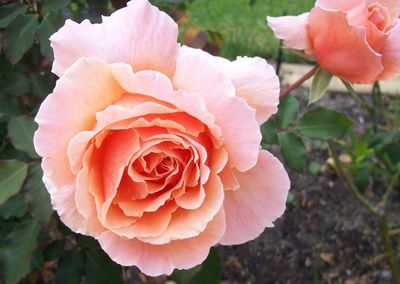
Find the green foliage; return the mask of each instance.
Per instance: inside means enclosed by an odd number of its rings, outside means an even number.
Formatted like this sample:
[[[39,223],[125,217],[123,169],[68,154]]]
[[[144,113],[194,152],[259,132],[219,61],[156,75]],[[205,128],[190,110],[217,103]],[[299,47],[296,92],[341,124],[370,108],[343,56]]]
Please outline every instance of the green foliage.
[[[27,174],[27,166],[25,163],[15,160],[2,160],[0,163],[0,189],[1,187],[0,196],[0,205],[4,204],[9,198],[18,193],[21,189],[24,181]]]
[[[36,123],[33,121],[32,117],[26,115],[22,115],[11,118],[8,124],[8,134],[11,142],[15,148],[28,154],[32,158],[37,158],[39,157],[36,152],[33,145],[33,134],[37,127]]]
[[[56,274],[56,283],[62,284],[77,283],[81,283],[81,279],[84,271],[84,257],[81,251],[76,250],[71,250],[66,252],[65,254],[61,256],[58,262],[58,268]]]
[[[35,164],[29,171],[29,178],[25,186],[25,199],[30,213],[40,224],[45,225],[49,222],[50,217],[53,211],[51,206],[49,194],[43,184],[42,179],[43,174],[40,166]]]
[[[293,133],[287,132],[283,132],[278,135],[279,144],[281,145],[281,150],[285,163],[286,164],[293,169],[299,172],[303,172],[304,170],[307,157],[307,154],[304,143],[301,137]]]
[[[346,133],[348,129],[352,126],[352,122],[349,119],[337,112],[332,110],[320,107],[305,113],[302,117],[297,123],[296,127],[299,132],[304,136],[314,138],[327,139],[334,138],[339,139],[343,137]]]
[[[333,75],[321,68],[320,67],[313,77],[311,87],[309,100],[309,104],[313,103],[317,101],[322,98],[326,91],[332,79]]]
[[[10,284],[17,283],[24,275],[30,271],[30,264],[32,256],[32,253],[35,249],[37,245],[37,238],[40,227],[34,220],[27,220],[20,223],[16,224],[12,231],[7,237],[5,243],[0,251],[0,270],[3,275],[6,284]]]
[[[87,280],[89,284],[105,284],[112,283],[114,284],[123,283],[122,278],[122,274],[121,267],[115,263],[111,261],[107,255],[101,250],[94,250],[86,254],[85,273]]]
[[[24,15],[19,15],[7,28],[7,35],[8,39],[7,44],[5,47],[5,54],[12,64],[14,64],[18,62],[26,52],[30,49],[34,42],[34,37],[39,24],[38,16],[34,14],[28,14]]]
[[[293,96],[289,94],[282,98],[279,104],[279,108],[276,119],[277,119],[277,124],[279,128],[283,128],[284,129],[288,127],[294,120],[297,116],[299,109],[299,103],[297,99]]]
[[[26,6],[20,3],[10,3],[12,4],[5,5],[1,7],[0,8],[0,28],[5,28],[18,16],[24,13],[26,9]]]

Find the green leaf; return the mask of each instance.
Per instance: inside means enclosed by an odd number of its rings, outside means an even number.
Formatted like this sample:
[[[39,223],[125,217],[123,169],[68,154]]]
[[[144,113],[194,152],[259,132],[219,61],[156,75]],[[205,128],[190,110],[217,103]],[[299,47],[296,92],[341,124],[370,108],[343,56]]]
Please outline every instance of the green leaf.
[[[333,76],[332,74],[328,72],[321,68],[320,67],[314,76],[312,81],[309,100],[309,104],[313,103],[319,100],[325,93],[328,88]]]
[[[26,51],[28,51],[33,44],[34,40],[35,33],[39,24],[37,14],[27,14],[25,15],[20,15],[11,23],[7,29],[7,38],[8,40],[7,45],[5,48],[5,53],[10,62],[14,64],[20,60]]]
[[[36,123],[34,122],[32,118],[26,115],[22,115],[20,116],[11,118],[8,124],[8,135],[12,143],[15,148],[26,153],[33,158],[39,158],[34,148],[33,143],[33,136],[35,131],[37,127]]]
[[[71,1],[72,0],[45,0],[42,8],[45,13],[57,12],[62,8],[68,6]]]
[[[8,199],[8,201],[0,207],[0,216],[5,219],[16,218],[20,218],[24,216],[27,211],[27,209],[24,198],[23,194],[20,193]]]
[[[19,192],[22,186],[27,174],[27,165],[24,163],[17,160],[2,160],[0,163],[0,205],[4,204],[9,198],[13,196]]]
[[[88,284],[107,284],[112,283],[114,284],[123,283],[122,276],[122,272],[121,267],[112,261],[103,251],[99,250],[95,250],[86,254],[85,274]]]
[[[64,19],[60,14],[53,13],[44,17],[37,30],[37,36],[39,40],[40,46],[40,50],[43,56],[52,61],[54,58],[52,48],[51,48],[49,39],[51,35],[57,31],[64,23]],[[51,4],[53,1],[50,0]],[[49,1],[44,2],[48,3]]]
[[[295,134],[287,132],[283,132],[278,134],[278,139],[281,146],[281,152],[284,159],[286,165],[287,165],[294,170],[298,172],[304,172],[306,161],[307,156],[305,147],[302,138]]]
[[[56,273],[56,279],[55,283],[60,284],[81,283],[81,278],[83,274],[84,264],[84,259],[82,253],[76,249],[68,251],[62,256],[60,258],[58,262],[58,267]]]
[[[42,99],[44,99],[47,95],[51,93],[52,89],[54,89],[54,80],[46,73],[35,73],[30,76],[31,81],[32,85],[32,89],[33,93]]]
[[[19,108],[17,99],[15,97],[6,95],[4,94],[0,94],[0,119],[9,118],[13,116],[21,114],[20,108]]]
[[[279,128],[283,128],[284,129],[288,127],[293,121],[296,117],[298,113],[299,109],[299,102],[293,95],[289,94],[282,98],[282,99],[279,104],[279,109],[277,115],[277,124]]]
[[[51,261],[57,258],[61,255],[64,250],[65,244],[65,240],[55,240],[47,247],[44,253],[45,259],[47,261]]]
[[[172,278],[180,284],[191,284],[191,281],[196,274],[201,270],[201,265],[197,266],[187,270],[175,270],[172,275]]]
[[[341,114],[335,111],[329,109],[321,108],[317,108],[304,114],[302,118],[298,122],[296,127],[299,132],[304,136],[308,137],[324,139],[329,139],[334,138],[339,139],[343,137],[348,129],[352,126],[352,122],[347,118]]]
[[[26,10],[26,6],[20,3],[13,3],[11,4],[5,5],[1,7],[0,8],[0,28],[6,28],[10,23],[12,21],[19,15],[23,14]]]
[[[48,223],[51,216],[53,212],[51,204],[49,195],[42,181],[43,172],[40,165],[36,165],[31,168],[29,172],[28,179],[25,186],[25,198],[29,211],[34,218],[41,224],[45,225]]]
[[[317,162],[314,161],[310,163],[308,168],[310,172],[311,173],[315,175],[316,174],[320,171],[321,167],[321,165]]]
[[[276,144],[278,143],[277,134],[277,129],[275,120],[271,119],[268,120],[268,121],[261,126],[262,139],[263,141],[262,142],[267,144],[270,145]]]
[[[30,83],[27,77],[24,73],[20,72],[10,69],[9,69],[3,74],[2,81],[0,81],[0,90],[6,94],[12,96],[20,96],[29,92],[30,90]]]
[[[201,267],[201,270],[195,275],[193,279],[190,283],[197,284],[201,284],[205,283],[210,284],[218,284],[222,281],[220,281],[221,275],[221,266],[217,251],[215,248],[211,248],[210,252],[207,258],[204,262]]]
[[[6,284],[12,284],[16,283],[30,271],[30,265],[33,252],[37,246],[37,239],[40,227],[34,220],[26,220],[17,224],[7,238],[6,243],[3,249],[0,253],[0,270],[3,274]]]

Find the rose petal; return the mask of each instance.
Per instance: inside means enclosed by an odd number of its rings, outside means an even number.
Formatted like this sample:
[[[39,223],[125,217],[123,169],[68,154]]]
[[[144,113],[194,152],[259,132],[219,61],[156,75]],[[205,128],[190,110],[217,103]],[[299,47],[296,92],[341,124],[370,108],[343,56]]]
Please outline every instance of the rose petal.
[[[388,37],[384,47],[382,50],[382,61],[384,68],[383,72],[379,76],[379,80],[387,80],[391,79],[395,76],[400,74],[400,20]]]
[[[75,190],[74,186],[65,186],[61,188],[56,188],[50,179],[49,180],[45,174],[43,177],[43,181],[46,187],[50,193],[51,201],[54,210],[56,210],[59,215],[62,222],[72,230],[75,232],[87,235],[96,237],[100,234],[105,230],[103,226],[99,223],[96,216],[90,216],[90,218],[84,218],[77,210],[75,203]]]
[[[91,24],[87,19],[80,24],[67,20],[64,26],[50,38],[55,58],[52,71],[60,77],[70,66],[81,57],[95,57],[103,59],[109,63],[120,62],[129,63],[135,71],[146,70],[155,70],[172,76],[178,49],[177,39],[178,31],[176,23],[165,13],[150,5],[147,0],[137,0],[129,2],[127,7],[114,12],[110,17],[103,17],[103,24]]]
[[[365,0],[367,4],[368,5],[376,3],[383,6],[387,7],[390,13],[394,20],[400,16],[400,1],[398,0]]]
[[[255,165],[257,157],[258,147],[261,141],[261,135],[258,124],[255,118],[254,110],[247,105],[241,98],[235,96],[235,89],[228,77],[214,67],[215,63],[207,59],[199,53],[193,54],[181,54],[178,59],[176,70],[173,81],[175,87],[186,92],[197,94],[205,100],[207,110],[214,115],[216,124],[221,127],[222,135],[224,138],[224,145],[228,153],[232,165],[241,171],[245,171]],[[246,148],[241,146],[246,144]]]
[[[317,0],[315,6],[317,6],[325,9],[334,10],[338,10],[347,11],[352,9],[357,6],[365,3],[365,0]]]
[[[350,26],[346,17],[346,13],[341,11],[334,11],[326,10],[316,7],[310,12],[308,29],[310,38],[318,62],[322,68],[348,82],[361,83],[367,83],[374,82],[383,69],[381,62],[381,55],[375,52],[368,44],[366,40],[366,29],[363,27]]]
[[[170,275],[175,268],[180,269],[189,269],[199,264],[205,260],[208,254],[210,247],[216,244],[223,234],[225,229],[224,214],[222,209],[207,226],[207,227],[198,237],[174,241],[166,245],[153,245],[142,242],[136,239],[128,239],[122,238],[108,231],[104,232],[98,239],[101,246],[114,261],[122,265],[127,266],[135,265],[144,273],[150,276],[158,276],[163,274]]]
[[[273,31],[276,37],[283,40],[285,45],[292,49],[299,50],[303,50],[310,51],[311,47],[307,34],[307,27],[308,17],[309,13],[303,13],[302,15],[296,16],[269,17],[267,17],[267,21],[269,26]]]
[[[211,175],[209,180],[204,187],[205,193],[205,198],[201,206],[194,210],[179,209],[174,212],[171,220],[166,231],[159,236],[154,238],[139,238],[143,241],[148,243],[160,245],[169,243],[172,241],[180,239],[180,240],[197,236],[205,230],[208,222],[210,222],[221,208],[223,202],[224,196],[223,186],[218,176]]]
[[[48,96],[42,104],[35,119],[39,126],[34,136],[34,142],[35,148],[39,155],[45,158],[43,161],[43,167],[48,176],[56,186],[62,186],[74,182],[74,178],[69,168],[69,163],[67,155],[67,149],[69,141],[78,133],[83,130],[91,129],[94,125],[96,112],[102,110],[120,98],[123,92],[119,85],[115,80],[106,63],[97,59],[80,59],[67,71],[63,77],[58,80],[53,93]]]
[[[240,244],[246,242],[255,238],[262,233],[265,227],[272,227],[274,221],[282,215],[285,209],[286,201],[290,183],[287,173],[281,163],[273,155],[266,151],[260,151],[257,165],[246,173],[235,173],[240,186],[236,191],[225,191],[224,208],[226,215],[226,232],[220,243],[225,245]]]

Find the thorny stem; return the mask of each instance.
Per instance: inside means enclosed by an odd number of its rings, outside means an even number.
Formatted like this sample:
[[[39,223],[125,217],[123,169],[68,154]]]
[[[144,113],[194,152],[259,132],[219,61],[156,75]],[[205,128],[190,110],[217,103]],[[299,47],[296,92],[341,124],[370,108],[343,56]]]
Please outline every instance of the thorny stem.
[[[340,161],[338,153],[337,153],[335,144],[333,140],[328,140],[328,146],[335,163],[336,167],[339,177],[349,188],[357,199],[372,213],[377,216],[381,215],[379,211],[361,194],[357,187],[348,173],[345,169],[343,163]]]
[[[343,80],[341,80],[344,85],[349,92],[358,103],[370,114],[372,114],[373,113],[373,109],[363,100],[362,100],[356,92],[351,84]]]
[[[297,81],[293,84],[284,89],[281,93],[280,96],[281,99],[294,90],[300,86],[306,81],[310,78],[316,73],[319,68],[319,65],[316,65],[308,72],[304,75]]]

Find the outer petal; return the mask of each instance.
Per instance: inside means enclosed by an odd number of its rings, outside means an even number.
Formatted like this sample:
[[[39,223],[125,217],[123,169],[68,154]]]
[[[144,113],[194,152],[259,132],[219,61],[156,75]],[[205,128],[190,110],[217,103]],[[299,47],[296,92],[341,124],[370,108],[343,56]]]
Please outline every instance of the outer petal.
[[[246,242],[255,238],[262,233],[265,227],[272,227],[275,220],[284,213],[288,191],[290,187],[290,181],[284,168],[280,162],[273,155],[266,151],[260,151],[257,165],[246,173],[237,173],[237,178],[241,187],[235,191],[225,191],[224,209],[226,214],[226,232],[220,243],[226,245],[238,244]]]
[[[258,153],[258,148],[261,141],[261,134],[259,130],[259,126],[255,118],[254,110],[247,105],[241,98],[235,96],[235,89],[231,81],[227,76],[215,68],[214,62],[205,58],[201,53],[181,54],[178,59],[177,63],[176,72],[173,79],[173,83],[175,87],[186,92],[196,94],[205,100],[207,110],[214,115],[216,123],[221,129],[225,147],[227,150],[231,164],[236,167],[239,171],[244,171],[254,166],[256,162]]]
[[[95,122],[95,113],[105,108],[120,98],[124,91],[115,80],[106,62],[95,59],[81,59],[68,70],[63,77],[58,80],[55,88],[52,94],[48,96],[41,106],[35,120],[38,123],[39,127],[34,136],[34,142],[35,148],[39,155],[44,157],[42,166],[45,172],[48,176],[54,182],[56,186],[69,184],[74,181],[73,177],[69,169],[69,164],[67,154],[67,149],[69,141],[80,131],[92,128]]]
[[[318,62],[322,68],[348,82],[361,83],[369,83],[374,82],[383,69],[381,62],[381,55],[375,52],[368,44],[366,40],[366,29],[362,27],[351,26],[348,22],[346,17],[346,13],[341,11],[334,11],[326,10],[316,7],[310,12],[308,30],[310,39]]]
[[[267,18],[268,24],[275,34],[276,37],[283,40],[285,45],[291,49],[300,50],[310,50],[311,46],[307,34],[307,25],[308,13],[304,13],[297,16],[268,17]]]
[[[109,63],[120,62],[130,63],[135,72],[142,70],[156,70],[171,76],[174,69],[178,48],[177,40],[178,30],[176,23],[167,15],[149,4],[147,0],[136,0],[128,3],[127,7],[114,12],[110,17],[103,17],[103,24],[92,24],[86,20],[80,24],[67,20],[64,26],[50,38],[55,58],[52,71],[60,77],[70,66],[81,57],[95,57],[103,59]]]
[[[100,245],[114,261],[122,265],[127,266],[135,265],[143,272],[150,276],[158,276],[162,274],[171,274],[174,269],[187,269],[191,268],[205,260],[208,254],[210,247],[217,243],[224,233],[225,227],[224,213],[222,209],[209,224],[204,232],[196,237],[174,241],[168,244],[162,245],[155,245],[147,244],[136,239],[124,239],[108,231],[103,233],[99,238]]]
[[[382,62],[384,67],[384,71],[379,75],[379,80],[385,80],[393,78],[395,76],[400,74],[400,20],[388,37],[385,45],[382,51],[382,57],[383,55]]]
[[[257,121],[261,124],[265,122],[269,117],[277,111],[277,106],[279,103],[279,91],[280,86],[279,79],[273,68],[265,59],[258,57],[251,58],[247,57],[239,57],[233,62],[221,57],[213,56],[208,53],[201,50],[183,46],[180,50],[181,55],[191,54],[197,56],[201,56],[210,62],[214,63],[216,69],[220,71],[230,79],[234,85],[236,96],[240,97],[246,101],[250,106],[256,110],[256,115]]]
[[[243,57],[239,57],[234,61],[222,66],[222,71],[231,79],[235,86],[236,90],[236,95],[242,98],[252,107],[256,110],[256,117],[259,124],[263,123],[272,115],[276,113],[278,109],[280,86],[279,79],[272,66],[267,63],[264,59],[257,57],[253,58]]]
[[[346,11],[350,10],[359,5],[364,3],[366,1],[364,0],[317,0],[315,6],[317,6],[325,9],[334,10],[339,10]],[[377,0],[373,1],[376,2],[376,1]]]
[[[60,189],[56,188],[49,178],[44,174],[43,181],[46,187],[50,194],[52,205],[59,215],[62,222],[65,224],[75,232],[96,237],[105,230],[100,224],[97,219],[97,216],[91,216],[88,218],[84,218],[77,210],[75,203],[75,190],[74,186],[66,186]]]

